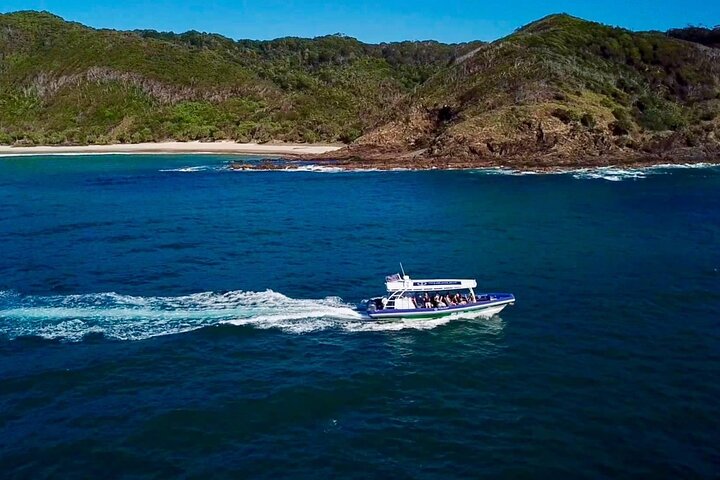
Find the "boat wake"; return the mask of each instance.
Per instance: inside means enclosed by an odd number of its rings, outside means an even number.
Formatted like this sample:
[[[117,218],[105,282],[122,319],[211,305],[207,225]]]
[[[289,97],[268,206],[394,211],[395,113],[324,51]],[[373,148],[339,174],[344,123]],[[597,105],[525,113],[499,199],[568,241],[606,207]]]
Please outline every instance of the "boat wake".
[[[469,311],[455,314],[433,319],[399,319],[372,321],[356,322],[347,323],[344,328],[349,331],[363,332],[374,331],[398,331],[407,329],[424,330],[429,330],[449,323],[455,320],[489,319],[496,315],[485,311]]]
[[[286,332],[299,334],[330,329],[337,329],[350,332],[379,331],[394,331],[406,329],[433,329],[460,316],[431,320],[401,320],[389,322],[373,322],[364,317],[351,305],[336,296],[319,299],[294,299],[277,292],[267,290],[262,292],[234,291],[223,293],[208,292],[176,297],[155,297],[133,296],[109,293],[57,296],[29,296],[11,292],[0,292],[0,338],[14,339],[20,337],[33,336],[71,342],[82,341],[87,335],[97,335],[118,340],[141,340],[153,337],[188,332],[202,328],[220,325],[249,326],[262,329],[279,329]]]

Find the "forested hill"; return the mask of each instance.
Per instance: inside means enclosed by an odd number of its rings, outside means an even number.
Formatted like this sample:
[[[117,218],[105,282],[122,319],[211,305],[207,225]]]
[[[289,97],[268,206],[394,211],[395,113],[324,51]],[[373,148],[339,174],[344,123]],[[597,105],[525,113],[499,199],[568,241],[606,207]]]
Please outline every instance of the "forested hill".
[[[402,108],[408,94],[454,60],[480,44],[446,45],[430,41],[369,45],[338,34],[313,39],[287,38],[270,41],[236,41],[217,35],[194,32],[175,34],[146,31],[128,32],[92,29],[47,13],[19,12],[0,16],[0,143],[46,144],[160,141],[166,139],[189,140],[235,139],[241,141],[350,142],[365,132],[384,123],[397,110]]]
[[[587,159],[668,156],[720,160],[720,50],[655,32],[634,32],[586,21],[566,15],[552,15],[523,27],[510,36],[480,47],[471,56],[441,71],[426,81],[413,96],[414,107],[401,117],[359,139],[365,156],[378,144],[385,150],[416,152],[423,157],[516,160],[538,164],[602,163]]]
[[[695,27],[691,26],[686,28],[676,29],[671,29],[666,33],[671,37],[702,44],[714,48],[720,48],[720,26],[717,26],[711,29],[704,27]]]
[[[631,32],[564,15],[552,15],[532,23],[495,42],[448,45],[430,41],[369,45],[339,34],[312,39],[286,38],[270,41],[233,40],[217,35],[194,32],[177,34],[148,31],[128,32],[92,29],[46,13],[20,12],[0,16],[0,143],[29,144],[71,144],[183,140],[213,140],[317,142],[341,142],[353,144],[342,156],[406,155],[408,159],[447,158],[488,159],[575,159],[592,157],[676,153],[698,156],[717,156],[720,134],[720,51],[717,47],[717,29],[690,28],[661,32]]]

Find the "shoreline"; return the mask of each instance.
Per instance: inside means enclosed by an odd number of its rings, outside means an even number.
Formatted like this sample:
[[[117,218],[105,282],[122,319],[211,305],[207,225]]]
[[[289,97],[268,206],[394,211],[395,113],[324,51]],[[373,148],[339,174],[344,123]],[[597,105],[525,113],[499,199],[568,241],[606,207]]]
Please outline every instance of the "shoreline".
[[[602,157],[593,159],[594,161],[559,161],[555,159],[551,161],[505,159],[501,162],[497,159],[474,161],[458,159],[426,159],[400,160],[378,159],[369,160],[360,158],[335,160],[327,158],[316,158],[306,156],[300,159],[292,158],[265,159],[259,162],[250,162],[238,161],[231,164],[230,169],[240,171],[334,171],[338,172],[381,171],[435,171],[458,170],[493,170],[531,174],[551,174],[608,169],[635,169],[685,167],[693,166],[702,167],[712,167],[720,165],[720,158],[715,156],[689,157],[671,157],[649,158],[645,157],[635,158]]]
[[[591,155],[585,154],[571,155],[552,152],[515,152],[505,155],[483,155],[468,151],[460,151],[452,155],[434,155],[426,149],[407,150],[369,145],[351,145],[338,151],[317,155],[304,155],[298,158],[289,157],[274,159],[264,159],[260,162],[239,160],[232,163],[231,168],[238,170],[281,170],[299,167],[304,168],[313,165],[318,168],[342,171],[373,170],[379,171],[396,170],[454,170],[499,169],[530,173],[557,173],[582,169],[615,168],[644,168],[662,165],[700,164],[713,165],[720,165],[720,148],[706,148],[688,147],[670,148],[655,152],[643,152],[629,150],[608,152],[603,155]]]
[[[672,155],[612,155],[574,158],[551,156],[477,158],[459,157],[427,157],[414,152],[382,151],[359,152],[339,144],[241,143],[230,141],[205,142],[197,141],[186,142],[168,141],[130,144],[66,146],[25,146],[21,147],[0,145],[0,157],[96,155],[175,154],[260,155],[268,156],[259,161],[239,159],[230,161],[230,170],[289,171],[344,171],[349,172],[374,171],[473,170],[494,170],[527,174],[550,174],[602,169],[640,169],[656,167],[687,166],[720,166],[720,153],[697,154],[693,151],[679,151]]]
[[[267,168],[263,167],[242,167],[231,164],[229,168],[234,171],[241,172],[281,172],[338,173],[400,172],[453,171],[482,172],[497,174],[522,176],[523,175],[554,175],[577,174],[601,174],[605,173],[609,175],[635,174],[646,171],[651,171],[657,169],[674,169],[715,168],[720,167],[720,162],[689,162],[685,163],[640,163],[631,165],[613,164],[597,166],[560,167],[540,169],[513,168],[508,166],[472,166],[442,168],[408,167],[394,167],[390,168],[378,167],[360,167],[352,168],[344,166],[334,166],[326,164],[309,163],[305,164],[293,164],[282,167]]]
[[[163,154],[186,153],[236,154],[241,155],[261,154],[297,157],[305,155],[320,155],[338,150],[343,147],[339,145],[313,144],[271,144],[239,143],[230,141],[208,142],[180,142],[171,141],[167,142],[126,144],[67,146],[36,146],[20,147],[0,145],[0,156],[66,155],[77,154]]]

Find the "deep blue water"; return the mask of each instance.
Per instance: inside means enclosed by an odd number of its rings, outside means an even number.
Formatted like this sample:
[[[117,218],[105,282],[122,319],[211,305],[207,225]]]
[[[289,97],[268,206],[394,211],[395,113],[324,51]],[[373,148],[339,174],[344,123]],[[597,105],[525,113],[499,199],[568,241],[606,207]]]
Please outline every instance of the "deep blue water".
[[[520,176],[475,172],[232,172],[223,167],[229,157],[201,156],[73,156],[0,159],[0,475],[4,478],[113,477],[345,478],[718,478],[720,471],[720,168]],[[482,290],[514,292],[518,303],[494,318],[366,323],[351,308],[357,301],[382,292],[384,275],[396,272],[399,260],[414,277],[477,277]]]

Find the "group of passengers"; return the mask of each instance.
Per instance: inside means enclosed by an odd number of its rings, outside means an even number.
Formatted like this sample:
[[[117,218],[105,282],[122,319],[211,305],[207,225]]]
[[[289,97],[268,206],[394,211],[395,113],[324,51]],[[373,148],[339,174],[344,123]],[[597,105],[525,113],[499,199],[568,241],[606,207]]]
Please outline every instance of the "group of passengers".
[[[440,294],[436,293],[431,297],[427,292],[425,293],[414,296],[410,296],[416,308],[440,308],[452,306],[464,305],[475,302],[474,298],[471,294],[465,295],[459,293],[451,294]]]

